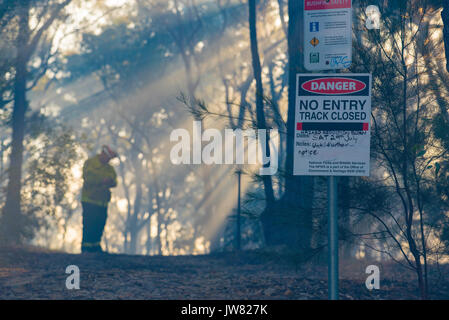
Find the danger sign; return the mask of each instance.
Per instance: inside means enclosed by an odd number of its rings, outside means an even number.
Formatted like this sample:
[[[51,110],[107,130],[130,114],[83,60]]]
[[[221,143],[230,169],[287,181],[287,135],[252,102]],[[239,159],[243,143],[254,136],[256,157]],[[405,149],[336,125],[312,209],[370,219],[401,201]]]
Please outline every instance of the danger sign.
[[[369,176],[370,146],[371,83],[371,74],[299,74],[297,78],[297,89],[295,146],[294,175],[347,176]]]
[[[342,69],[349,68],[352,62],[352,0],[304,0],[304,60],[304,64],[306,69],[311,71],[322,70]]]

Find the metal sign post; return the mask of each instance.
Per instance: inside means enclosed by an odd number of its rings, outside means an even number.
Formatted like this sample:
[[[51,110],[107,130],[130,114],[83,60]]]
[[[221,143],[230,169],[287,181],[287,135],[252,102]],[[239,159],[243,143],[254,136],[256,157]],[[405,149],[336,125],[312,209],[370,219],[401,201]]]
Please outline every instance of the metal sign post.
[[[238,180],[238,205],[237,209],[236,226],[236,250],[239,251],[241,250],[241,180],[242,170],[239,168],[237,172]]]
[[[338,299],[338,208],[337,176],[369,176],[370,170],[370,145],[371,127],[370,123],[371,107],[371,74],[325,74],[297,74],[297,85],[296,124],[295,144],[294,174],[306,176],[328,176],[328,229],[329,254],[328,259],[329,281],[329,299],[334,300]]]
[[[338,285],[339,273],[338,230],[338,188],[337,177],[331,175],[328,179],[328,242],[329,240],[328,249],[328,291],[330,300],[339,300],[339,290]]]

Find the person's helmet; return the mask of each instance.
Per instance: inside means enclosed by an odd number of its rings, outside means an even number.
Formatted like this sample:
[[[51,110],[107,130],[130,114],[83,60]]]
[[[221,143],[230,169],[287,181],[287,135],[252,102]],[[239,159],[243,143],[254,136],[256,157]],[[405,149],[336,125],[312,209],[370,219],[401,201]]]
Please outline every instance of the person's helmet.
[[[103,145],[102,148],[102,152],[104,153],[111,159],[118,157],[118,154],[108,146],[107,145]]]

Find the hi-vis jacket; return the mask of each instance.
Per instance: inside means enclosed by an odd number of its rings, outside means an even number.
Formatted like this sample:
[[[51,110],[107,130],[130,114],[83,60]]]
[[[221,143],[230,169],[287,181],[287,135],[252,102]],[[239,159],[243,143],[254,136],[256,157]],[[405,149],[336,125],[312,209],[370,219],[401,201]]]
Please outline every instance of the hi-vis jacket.
[[[102,163],[98,155],[86,160],[83,167],[83,176],[84,182],[82,190],[82,202],[86,202],[100,206],[107,207],[111,197],[110,189],[117,185],[117,178],[115,170],[111,165]]]

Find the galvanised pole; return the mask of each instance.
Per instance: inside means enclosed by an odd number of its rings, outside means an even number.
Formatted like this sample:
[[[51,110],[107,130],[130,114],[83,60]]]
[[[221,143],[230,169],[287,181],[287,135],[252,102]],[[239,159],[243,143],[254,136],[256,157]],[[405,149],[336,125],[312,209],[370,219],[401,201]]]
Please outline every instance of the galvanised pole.
[[[338,190],[337,177],[331,175],[328,179],[328,250],[328,280],[329,300],[339,300],[339,274],[338,229]]]

